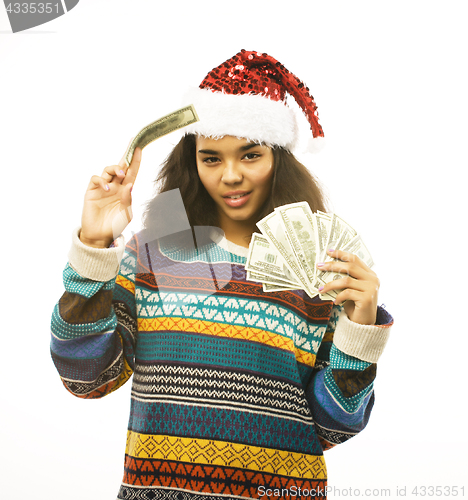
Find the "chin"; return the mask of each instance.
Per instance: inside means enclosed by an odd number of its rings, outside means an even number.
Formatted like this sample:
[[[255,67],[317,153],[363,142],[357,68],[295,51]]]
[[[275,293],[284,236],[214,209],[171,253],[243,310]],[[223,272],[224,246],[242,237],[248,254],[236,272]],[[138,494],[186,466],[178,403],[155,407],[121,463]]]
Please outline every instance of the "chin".
[[[247,213],[243,214],[240,213],[236,214],[225,214],[232,220],[238,222],[242,222],[255,224],[256,223],[258,219],[257,220],[256,214]]]
[[[243,221],[247,221],[251,220],[254,216],[254,214],[252,214],[250,210],[242,208],[236,209],[226,210],[224,206],[221,212],[224,217],[233,221],[241,222]]]
[[[234,214],[226,213],[224,214],[230,219],[236,221],[247,221],[251,219],[253,217],[249,214],[245,214],[237,213]]]

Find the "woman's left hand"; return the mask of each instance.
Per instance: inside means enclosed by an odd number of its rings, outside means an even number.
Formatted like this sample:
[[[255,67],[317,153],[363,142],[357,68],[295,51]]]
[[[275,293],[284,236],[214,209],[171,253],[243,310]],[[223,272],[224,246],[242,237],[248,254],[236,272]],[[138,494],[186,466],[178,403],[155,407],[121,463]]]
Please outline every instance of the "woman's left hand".
[[[372,325],[376,323],[378,292],[380,284],[378,277],[364,262],[355,255],[348,252],[337,250],[333,251],[329,250],[327,253],[329,256],[338,260],[316,265],[320,271],[328,271],[341,273],[348,276],[333,281],[325,285],[319,290],[322,294],[334,289],[339,292],[334,303],[338,305],[346,301],[343,306],[348,317],[353,322],[366,325]]]

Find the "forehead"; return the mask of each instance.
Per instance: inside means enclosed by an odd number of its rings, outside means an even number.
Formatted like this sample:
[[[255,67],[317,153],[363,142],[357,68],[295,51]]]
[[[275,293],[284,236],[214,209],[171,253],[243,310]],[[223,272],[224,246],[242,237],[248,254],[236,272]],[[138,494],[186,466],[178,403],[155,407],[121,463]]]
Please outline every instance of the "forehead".
[[[244,138],[239,138],[232,136],[225,136],[221,138],[217,139],[207,137],[203,136],[197,136],[196,140],[196,144],[197,150],[203,149],[204,150],[227,151],[236,150],[236,151],[250,145],[256,145],[257,143]],[[266,149],[270,149],[266,146],[258,146]]]

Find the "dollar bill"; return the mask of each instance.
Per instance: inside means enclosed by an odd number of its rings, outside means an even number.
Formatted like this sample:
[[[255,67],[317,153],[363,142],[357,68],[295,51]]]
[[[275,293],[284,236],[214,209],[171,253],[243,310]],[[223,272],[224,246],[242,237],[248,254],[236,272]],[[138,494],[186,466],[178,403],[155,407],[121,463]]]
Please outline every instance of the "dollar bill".
[[[330,225],[328,238],[325,250],[332,249],[336,250],[340,249],[340,246],[343,246],[348,242],[357,234],[355,230],[350,226],[341,218],[337,214],[332,214]],[[324,261],[329,261],[333,259],[330,257],[324,257]]]
[[[297,261],[302,269],[306,274],[310,284],[314,283],[315,273],[316,275],[317,232],[316,224],[308,203],[303,202],[286,205],[275,209],[281,216],[285,231],[292,248]]]
[[[272,280],[278,280],[282,283],[285,282],[299,287],[300,285],[286,265],[282,256],[272,243],[259,233],[253,233],[249,248],[245,269],[248,271],[268,276]]]
[[[138,147],[142,149],[155,140],[178,129],[182,128],[200,120],[193,105],[189,105],[171,113],[149,124],[139,131],[129,146],[125,155],[127,165],[130,165],[132,160],[135,148]]]
[[[307,276],[297,261],[285,231],[280,214],[275,211],[265,217],[257,223],[257,226],[268,240],[279,252],[283,258],[286,266],[294,277],[294,280],[299,282],[301,286],[312,299],[318,292],[312,288]]]
[[[356,255],[370,268],[374,267],[374,263],[370,253],[362,240],[361,235],[356,235],[342,250],[352,253]]]
[[[249,251],[251,271],[247,271],[247,279],[263,283],[264,292],[269,292],[296,289],[303,289],[311,297],[317,295],[319,287],[342,278],[345,274],[317,270],[317,263],[333,260],[326,252],[328,248],[340,249],[357,255],[368,267],[372,267],[374,263],[371,256],[360,235],[339,216],[318,211],[313,214],[306,202],[291,204],[276,208],[274,212],[263,219],[257,225],[263,234],[253,237],[252,247],[259,246],[254,253],[254,247]],[[339,288],[318,296],[323,300],[334,300],[340,292]],[[283,264],[284,273],[281,277],[281,270],[272,271],[270,267],[274,259],[277,264]],[[261,252],[259,247],[263,247]]]
[[[329,229],[331,221],[331,216],[328,214],[322,212],[318,212],[315,214],[315,218],[317,230],[317,262],[323,262],[327,247],[326,246],[328,238]]]
[[[326,245],[323,251],[321,262],[327,262],[336,260],[326,254],[327,249],[335,249],[333,250],[343,249],[350,240],[357,234],[355,230],[341,218],[335,214],[332,213],[328,230],[328,236]],[[335,274],[334,278],[326,277],[324,271],[319,271],[316,275],[314,282],[314,286],[317,288],[327,283],[333,279],[338,279],[343,276]],[[336,292],[331,291],[330,295],[336,295]]]
[[[373,260],[360,235],[356,235],[342,250],[349,252],[358,256],[370,269],[374,264]],[[342,278],[346,275],[335,272],[324,272],[320,279],[323,284]]]
[[[266,292],[287,291],[291,290],[295,290],[298,288],[281,285],[267,283],[264,283],[262,285],[263,287],[263,291]]]
[[[301,287],[299,283],[293,283],[285,281],[269,276],[265,274],[259,273],[252,271],[247,271],[246,278],[251,281],[256,281],[262,283],[281,286],[291,287],[293,289],[297,289]]]

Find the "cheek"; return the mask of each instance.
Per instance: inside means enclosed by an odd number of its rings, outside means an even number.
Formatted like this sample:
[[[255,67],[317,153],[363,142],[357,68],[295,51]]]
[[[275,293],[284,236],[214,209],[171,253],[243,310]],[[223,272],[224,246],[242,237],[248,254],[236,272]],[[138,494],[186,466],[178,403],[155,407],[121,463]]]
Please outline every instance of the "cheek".
[[[202,184],[208,192],[211,190],[214,183],[214,180],[212,175],[209,174],[212,172],[207,171],[207,169],[197,164],[198,175]]]
[[[269,188],[271,184],[273,177],[274,170],[273,165],[269,165],[259,171],[255,171],[252,175],[252,180],[258,187],[262,187]]]

